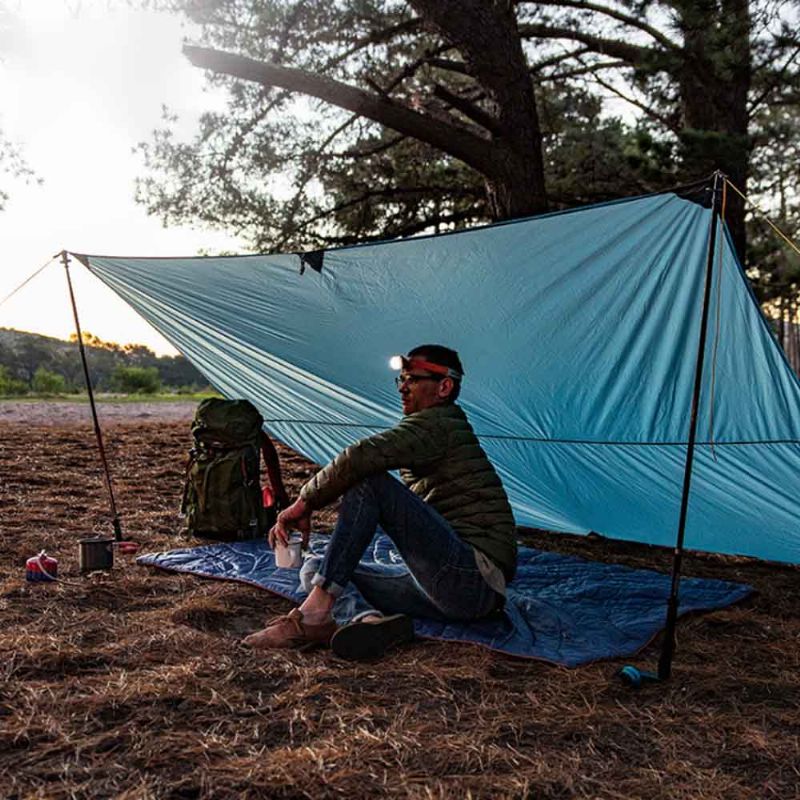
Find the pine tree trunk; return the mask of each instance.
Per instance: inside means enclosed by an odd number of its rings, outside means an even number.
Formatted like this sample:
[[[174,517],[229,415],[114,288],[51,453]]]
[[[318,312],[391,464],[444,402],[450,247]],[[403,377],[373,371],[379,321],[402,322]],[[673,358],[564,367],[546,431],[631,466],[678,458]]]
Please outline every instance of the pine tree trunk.
[[[485,89],[485,102],[495,123],[489,133],[493,146],[493,159],[484,174],[491,213],[496,220],[533,215],[547,210],[542,149],[542,139],[534,90],[517,25],[515,4],[497,3],[484,0],[410,0],[411,6],[461,52],[471,76]]]

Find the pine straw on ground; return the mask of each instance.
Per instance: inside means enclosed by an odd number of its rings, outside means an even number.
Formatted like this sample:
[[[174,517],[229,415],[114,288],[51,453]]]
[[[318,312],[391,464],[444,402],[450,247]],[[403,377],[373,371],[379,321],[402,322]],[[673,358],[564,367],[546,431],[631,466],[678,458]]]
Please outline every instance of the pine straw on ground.
[[[113,572],[81,576],[77,567],[77,539],[110,531],[104,487],[90,429],[2,423],[0,427],[0,532],[4,557],[0,569],[0,794],[4,798],[364,798],[790,798],[800,796],[800,583],[797,569],[723,557],[687,557],[684,574],[750,581],[759,593],[734,608],[681,621],[675,674],[669,684],[632,691],[614,675],[622,662],[605,662],[574,670],[510,658],[468,645],[419,642],[379,662],[361,665],[339,661],[328,652],[253,654],[238,643],[269,615],[287,611],[289,603],[252,587],[152,571],[135,565],[131,556],[118,556]],[[186,423],[114,424],[105,431],[125,531],[151,550],[182,546],[177,510],[188,438]],[[669,569],[669,553],[652,548],[534,532],[521,537],[531,545],[635,565]],[[59,560],[61,575],[71,583],[37,585],[24,582],[24,560],[44,547]],[[296,490],[312,467],[284,448],[288,484]],[[656,641],[635,661],[650,667],[659,653]]]

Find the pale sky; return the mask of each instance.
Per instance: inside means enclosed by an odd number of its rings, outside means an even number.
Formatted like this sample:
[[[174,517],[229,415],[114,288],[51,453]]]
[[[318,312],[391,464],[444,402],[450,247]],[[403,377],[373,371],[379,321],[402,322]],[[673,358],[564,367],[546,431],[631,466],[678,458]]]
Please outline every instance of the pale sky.
[[[192,67],[181,53],[182,39],[191,32],[177,16],[128,8],[126,3],[107,0],[5,0],[12,13],[12,27],[0,35],[0,126],[6,137],[21,147],[28,163],[44,181],[40,186],[0,177],[11,198],[0,215],[0,300],[61,249],[96,254],[158,256],[193,255],[199,251],[242,250],[242,244],[222,233],[185,228],[165,228],[133,201],[135,177],[145,173],[141,157],[131,150],[159,126],[162,103],[178,113],[187,139],[201,110],[221,107],[222,99],[205,92],[203,72]],[[71,270],[82,328],[108,341],[145,343],[160,353],[175,352],[168,343],[81,265],[74,261]],[[75,330],[61,263],[51,265],[0,308],[0,325],[66,338]]]

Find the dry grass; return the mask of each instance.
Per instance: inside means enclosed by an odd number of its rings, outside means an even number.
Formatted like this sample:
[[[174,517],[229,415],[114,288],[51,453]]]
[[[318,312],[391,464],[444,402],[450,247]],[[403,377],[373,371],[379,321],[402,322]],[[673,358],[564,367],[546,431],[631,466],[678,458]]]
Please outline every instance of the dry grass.
[[[324,652],[255,655],[239,645],[240,638],[289,604],[252,587],[149,571],[118,555],[114,572],[81,577],[77,568],[77,538],[109,530],[104,490],[90,430],[3,423],[0,427],[0,533],[4,557],[0,573],[0,794],[6,798],[332,798],[336,797],[453,798],[792,798],[800,796],[800,583],[797,570],[738,559],[688,557],[686,574],[750,581],[759,593],[738,607],[682,621],[674,680],[666,685],[631,692],[614,677],[618,662],[570,670],[514,659],[466,645],[419,642],[375,664],[353,665]],[[154,550],[180,546],[177,511],[188,425],[147,422],[106,428],[124,531]],[[524,538],[531,544],[639,566],[668,567],[669,554],[650,548],[533,532]],[[24,581],[24,561],[43,547],[60,560],[60,574],[73,584],[35,585]],[[296,489],[311,466],[284,450],[289,483]],[[657,642],[639,660],[654,662]]]

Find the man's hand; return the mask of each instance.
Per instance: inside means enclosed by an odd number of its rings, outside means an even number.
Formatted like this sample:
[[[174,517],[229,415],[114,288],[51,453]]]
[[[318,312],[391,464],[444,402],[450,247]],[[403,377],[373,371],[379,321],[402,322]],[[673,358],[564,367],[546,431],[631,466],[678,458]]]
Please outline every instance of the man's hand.
[[[299,530],[302,534],[303,549],[307,547],[310,533],[311,513],[302,499],[298,498],[295,502],[279,513],[275,524],[270,530],[268,536],[268,544],[273,550],[277,542],[281,542],[284,546],[288,544],[290,531],[294,529]]]

